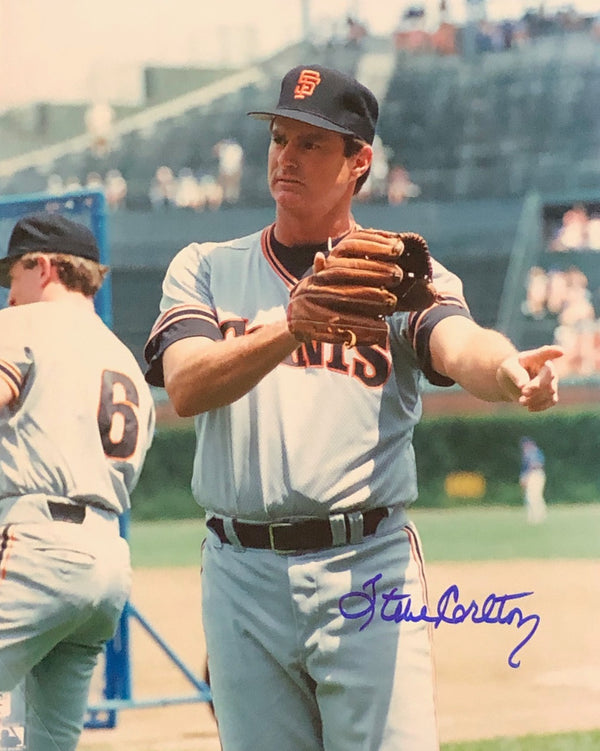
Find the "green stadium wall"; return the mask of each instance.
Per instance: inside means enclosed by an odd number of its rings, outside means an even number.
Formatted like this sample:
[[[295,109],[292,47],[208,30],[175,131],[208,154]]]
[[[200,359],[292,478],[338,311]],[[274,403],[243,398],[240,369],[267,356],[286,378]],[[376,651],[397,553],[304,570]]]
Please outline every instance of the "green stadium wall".
[[[558,408],[543,413],[532,414],[510,409],[500,414],[460,414],[425,417],[416,428],[414,437],[420,493],[417,507],[442,508],[475,503],[494,505],[518,505],[523,502],[519,485],[520,456],[519,441],[523,435],[531,436],[546,453],[546,499],[549,504],[594,503],[600,499],[600,412],[594,409]],[[167,427],[158,430],[139,482],[132,498],[132,520],[199,518],[204,515],[191,496],[190,485],[195,439],[193,428],[186,422],[177,428]],[[445,482],[448,475],[456,472],[469,472],[481,474],[485,481],[485,494],[479,498],[448,496],[445,491]]]

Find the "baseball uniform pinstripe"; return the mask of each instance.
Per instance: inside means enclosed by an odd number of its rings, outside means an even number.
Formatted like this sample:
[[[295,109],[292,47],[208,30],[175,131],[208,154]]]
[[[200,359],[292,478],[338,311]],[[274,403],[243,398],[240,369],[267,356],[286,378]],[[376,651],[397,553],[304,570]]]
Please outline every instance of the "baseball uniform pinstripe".
[[[423,375],[439,385],[451,383],[431,369],[428,345],[431,329],[446,315],[469,316],[459,279],[435,262],[434,283],[441,296],[440,303],[420,314],[396,313],[390,320],[389,346],[348,349],[337,345],[304,344],[258,383],[244,398],[195,417],[197,444],[192,483],[193,494],[210,518],[218,518],[231,545],[209,533],[203,560],[203,610],[214,697],[224,749],[363,751],[369,749],[428,751],[437,747],[429,638],[425,624],[375,621],[361,631],[357,622],[342,615],[339,599],[381,573],[380,587],[409,594],[417,612],[427,599],[418,535],[404,511],[417,497],[415,462],[411,440],[413,429],[421,415],[420,386]],[[273,226],[229,243],[190,244],[173,259],[164,282],[160,313],[147,343],[148,381],[163,385],[162,354],[175,340],[198,336],[215,340],[246,335],[267,322],[284,318],[291,287],[297,282],[273,236]],[[326,550],[287,556],[239,546],[232,520],[259,522],[309,518],[330,519],[334,542],[345,512],[358,512],[351,517],[351,541]],[[363,513],[383,506],[389,511],[374,535],[362,536]]]
[[[129,508],[129,495],[136,483],[153,434],[154,408],[150,391],[132,354],[89,307],[68,300],[25,304],[0,311],[0,378],[10,386],[14,398],[0,413],[0,691],[10,691],[26,675],[27,751],[70,751],[76,747],[87,702],[89,682],[99,651],[113,634],[130,587],[129,547],[119,534],[118,515]]]

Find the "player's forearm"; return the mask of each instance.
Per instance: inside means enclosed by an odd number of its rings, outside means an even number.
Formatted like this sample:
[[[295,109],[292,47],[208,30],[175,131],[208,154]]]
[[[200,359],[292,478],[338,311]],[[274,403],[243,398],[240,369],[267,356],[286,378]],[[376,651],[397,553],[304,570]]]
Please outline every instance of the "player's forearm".
[[[491,345],[490,351],[482,352],[475,349],[471,351],[457,364],[452,377],[457,383],[474,396],[482,400],[491,402],[510,401],[518,397],[518,392],[508,393],[501,386],[498,381],[498,371],[500,366],[505,359],[516,354],[516,349],[505,340],[490,341],[488,337],[479,339],[475,337],[471,344],[474,348]]]
[[[433,364],[437,371],[451,378],[467,391],[478,398],[487,401],[509,401],[518,395],[510,394],[498,383],[498,371],[501,364],[509,357],[515,355],[517,351],[510,341],[498,332],[482,328],[465,319],[456,318],[444,320],[438,324],[432,333],[431,342]]]
[[[286,357],[300,345],[289,332],[286,321],[264,325],[251,334],[215,342],[204,342],[203,346],[194,347],[194,340],[183,340],[181,347],[177,351],[177,342],[164,353],[165,386],[176,412],[181,416],[192,416],[232,403],[246,394],[254,387]]]

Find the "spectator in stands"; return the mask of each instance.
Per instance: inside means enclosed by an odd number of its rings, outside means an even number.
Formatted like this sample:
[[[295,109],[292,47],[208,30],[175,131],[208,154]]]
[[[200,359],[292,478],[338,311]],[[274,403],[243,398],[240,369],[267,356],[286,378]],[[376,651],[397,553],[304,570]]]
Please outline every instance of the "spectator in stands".
[[[212,174],[207,173],[201,175],[198,181],[198,210],[210,209],[214,211],[221,207],[223,200],[223,188]]]
[[[432,50],[441,55],[455,55],[457,52],[457,29],[455,25],[443,20],[434,32],[429,35]]]
[[[586,377],[600,371],[600,331],[597,319],[596,321],[581,321],[574,326],[564,325],[557,326],[554,333],[554,342],[563,348],[564,354],[558,369],[561,377],[576,375]]]
[[[561,376],[577,375],[588,376],[598,371],[600,363],[600,328],[587,276],[582,270],[574,266],[564,270],[552,268],[547,271],[534,265],[530,270],[528,276],[527,296],[522,309],[523,313],[536,319],[542,319],[548,314],[555,316],[557,324],[554,333],[554,342],[563,348],[565,354],[557,368]]]
[[[97,102],[91,104],[86,111],[84,116],[86,129],[90,138],[92,151],[96,156],[103,157],[109,152],[113,145],[114,131],[114,110],[107,102]]]
[[[242,146],[234,139],[228,138],[220,141],[214,145],[213,150],[218,158],[218,180],[223,190],[223,199],[226,204],[235,204],[240,200],[241,182],[243,167],[244,154]]]
[[[588,247],[587,231],[588,219],[587,211],[584,205],[580,204],[575,204],[563,214],[561,226],[551,244],[550,249],[554,251],[566,251],[584,248]]]
[[[546,271],[542,268],[538,266],[534,266],[529,269],[526,293],[526,298],[523,309],[523,313],[534,318],[539,319],[544,318],[547,312],[546,308],[548,287],[548,277]]]
[[[587,230],[588,249],[597,251],[600,250],[600,214],[594,214],[588,219]]]
[[[152,207],[154,210],[167,208],[173,204],[175,200],[176,184],[174,173],[171,168],[165,165],[161,165],[157,169],[154,176],[151,181],[148,196]]]
[[[199,205],[199,199],[198,182],[191,168],[185,167],[180,169],[177,176],[174,200],[177,207],[187,209],[197,210]]]
[[[105,180],[105,188],[106,198],[109,209],[113,210],[117,210],[124,207],[128,189],[127,183],[119,169],[111,169],[106,173]]]
[[[594,321],[596,316],[594,306],[593,306],[586,276],[580,270],[576,269],[570,271],[567,280],[567,285],[565,298],[561,309],[558,316],[558,321],[560,325],[576,327],[585,322]]]
[[[514,30],[514,25],[512,20],[505,19],[501,24],[503,47],[504,50],[508,50],[512,48],[513,44]]]
[[[557,326],[554,333],[554,341],[564,348],[565,355],[560,365],[561,374],[588,376],[598,370],[598,350],[597,341],[598,323],[587,277],[581,270],[573,266],[565,271],[553,273],[554,282],[560,280],[558,291],[554,291],[554,299],[550,301],[557,316]]]
[[[82,186],[80,179],[75,175],[71,175],[66,178],[64,185],[64,191],[72,191],[81,190]]]
[[[368,34],[366,26],[349,15],[346,20],[347,32],[347,46],[355,48],[361,47],[363,40]]]
[[[560,323],[572,322],[575,318],[582,319],[589,319],[590,313],[594,311],[589,290],[587,277],[581,269],[573,266],[565,270],[559,270],[552,267],[546,274],[546,284],[545,307],[550,314],[556,315]],[[595,317],[595,312],[590,317]],[[564,311],[571,309],[569,313]],[[580,311],[579,315],[574,311]]]
[[[390,205],[396,205],[401,203],[408,199],[416,197],[420,195],[421,191],[420,187],[411,180],[408,170],[401,165],[396,165],[390,171],[388,179],[387,194],[387,200]]]
[[[403,13],[398,28],[394,34],[394,42],[397,49],[403,50],[414,53],[425,53],[431,51],[432,47],[432,39],[430,34],[426,28],[428,20],[425,6],[420,5],[411,5]]]
[[[477,52],[500,52],[512,48],[515,35],[515,26],[513,22],[508,20],[496,23],[484,20],[479,23],[475,40]]]
[[[531,39],[528,22],[524,19],[520,19],[513,25],[512,44],[513,47],[520,48],[524,47],[530,43]]]
[[[420,5],[414,5],[408,7],[404,12],[402,18],[403,23],[413,28],[422,28],[426,15],[425,7]]]
[[[567,297],[568,278],[565,272],[555,268],[550,268],[547,273],[547,290],[546,307],[550,314],[557,316],[562,308]]]
[[[95,171],[90,171],[86,177],[85,183],[85,187],[89,189],[104,189],[104,183],[100,174]]]
[[[478,25],[475,37],[475,48],[477,53],[484,53],[494,51],[494,42],[492,34],[493,25],[486,21],[481,21]]]

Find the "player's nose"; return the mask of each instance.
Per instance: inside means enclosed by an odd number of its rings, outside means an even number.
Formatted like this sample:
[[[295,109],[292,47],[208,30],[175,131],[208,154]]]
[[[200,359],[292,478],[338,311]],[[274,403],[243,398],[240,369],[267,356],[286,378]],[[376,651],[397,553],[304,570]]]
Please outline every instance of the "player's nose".
[[[297,166],[298,162],[297,154],[297,150],[294,146],[291,141],[282,147],[278,155],[278,164],[281,166]]]

